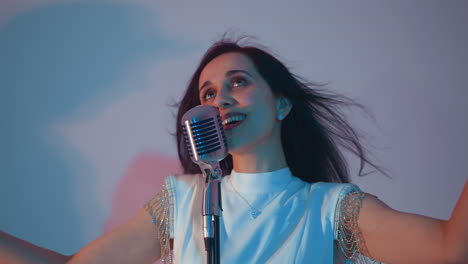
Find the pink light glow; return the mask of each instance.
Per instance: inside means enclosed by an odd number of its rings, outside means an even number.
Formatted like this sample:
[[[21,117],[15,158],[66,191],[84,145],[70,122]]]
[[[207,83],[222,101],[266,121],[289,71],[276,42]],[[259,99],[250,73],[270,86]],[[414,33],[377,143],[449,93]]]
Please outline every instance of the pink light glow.
[[[103,227],[103,232],[108,232],[126,221],[136,213],[143,205],[147,201],[160,191],[165,177],[172,174],[181,173],[181,170],[178,159],[160,154],[150,153],[141,153],[132,161],[118,184],[115,192],[112,197],[112,201],[111,212]]]

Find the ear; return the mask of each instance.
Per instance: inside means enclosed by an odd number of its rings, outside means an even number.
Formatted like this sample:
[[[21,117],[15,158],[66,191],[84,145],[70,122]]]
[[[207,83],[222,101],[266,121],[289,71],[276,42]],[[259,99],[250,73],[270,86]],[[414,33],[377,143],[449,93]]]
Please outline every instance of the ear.
[[[277,120],[281,121],[282,120],[287,116],[292,108],[292,105],[289,99],[285,97],[281,96],[277,98],[276,112],[276,116]]]

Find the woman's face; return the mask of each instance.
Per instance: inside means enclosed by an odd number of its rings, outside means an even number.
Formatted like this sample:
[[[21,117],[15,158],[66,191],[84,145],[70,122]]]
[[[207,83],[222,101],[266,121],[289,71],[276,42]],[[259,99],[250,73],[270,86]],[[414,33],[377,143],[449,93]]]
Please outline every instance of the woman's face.
[[[240,53],[225,53],[215,58],[205,66],[200,75],[199,82],[200,100],[202,105],[209,105],[217,107],[222,118],[228,143],[229,150],[230,154],[273,150],[272,144],[280,144],[280,126],[277,120],[277,100],[272,93],[270,88],[263,78],[260,76],[250,58]]]

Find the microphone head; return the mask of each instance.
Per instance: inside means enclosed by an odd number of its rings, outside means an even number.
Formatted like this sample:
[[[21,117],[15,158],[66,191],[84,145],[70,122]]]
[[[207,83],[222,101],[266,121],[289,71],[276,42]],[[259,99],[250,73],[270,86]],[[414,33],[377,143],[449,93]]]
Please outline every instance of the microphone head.
[[[183,115],[181,122],[183,129],[186,144],[192,161],[198,164],[201,163],[211,163],[218,162],[224,159],[228,155],[227,141],[225,136],[221,118],[216,107],[210,106],[200,106],[202,105],[192,108]]]

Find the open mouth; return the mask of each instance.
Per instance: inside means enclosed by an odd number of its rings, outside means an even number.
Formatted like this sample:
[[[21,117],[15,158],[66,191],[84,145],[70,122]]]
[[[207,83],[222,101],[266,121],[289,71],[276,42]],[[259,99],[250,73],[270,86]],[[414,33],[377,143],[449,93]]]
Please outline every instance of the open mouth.
[[[246,115],[240,114],[238,115],[232,116],[228,118],[222,122],[223,125],[225,130],[229,130],[242,124],[245,119],[246,119]]]

